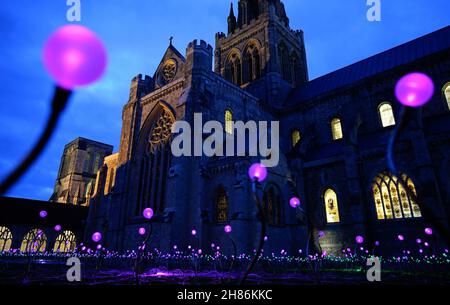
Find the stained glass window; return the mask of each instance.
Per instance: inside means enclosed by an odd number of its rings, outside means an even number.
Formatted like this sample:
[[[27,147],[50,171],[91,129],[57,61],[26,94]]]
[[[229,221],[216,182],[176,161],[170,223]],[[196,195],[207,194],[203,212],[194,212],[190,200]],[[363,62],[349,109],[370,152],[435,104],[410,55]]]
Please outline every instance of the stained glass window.
[[[294,147],[299,143],[301,138],[300,131],[298,130],[294,130],[292,133],[292,146]]]
[[[9,251],[11,247],[12,241],[12,234],[10,230],[6,227],[0,226],[0,252],[7,251]]]
[[[56,240],[55,243],[53,251],[56,252],[66,253],[67,252],[73,252],[76,248],[76,238],[74,233],[70,231],[65,231],[59,235]]]
[[[333,140],[339,140],[343,138],[343,134],[341,120],[337,118],[334,118],[331,123],[332,132]]]
[[[338,202],[338,200],[337,195],[335,191],[331,189],[327,189],[324,194],[324,201],[326,213],[327,223],[339,223],[340,221]]]
[[[394,126],[396,124],[395,119],[394,113],[392,108],[391,104],[387,103],[382,103],[379,107],[379,113],[381,120],[383,128],[384,127]]]
[[[450,82],[448,83],[444,86],[444,87],[443,91],[445,96],[446,102],[447,100],[447,105],[450,111]]]
[[[225,129],[226,133],[231,134],[233,134],[233,115],[231,110],[226,110],[225,113]]]
[[[280,191],[277,185],[273,184],[269,184],[264,192],[263,201],[263,207],[264,211],[267,221],[270,225],[281,225],[282,219],[282,200]]]
[[[421,212],[419,207],[410,195],[396,176],[388,172],[383,172],[375,177],[372,187],[376,212],[378,220],[391,219],[416,218],[421,217]],[[402,178],[406,186],[414,196],[417,196],[415,186],[411,179],[404,174],[402,174]]]
[[[47,238],[43,231],[44,230],[38,229],[37,228],[30,231],[25,235],[23,240],[21,246],[20,250],[23,252],[44,252],[46,248],[47,240]]]
[[[218,191],[216,199],[216,218],[217,222],[221,223],[229,221],[228,220],[228,200],[227,195],[225,189],[221,188]]]

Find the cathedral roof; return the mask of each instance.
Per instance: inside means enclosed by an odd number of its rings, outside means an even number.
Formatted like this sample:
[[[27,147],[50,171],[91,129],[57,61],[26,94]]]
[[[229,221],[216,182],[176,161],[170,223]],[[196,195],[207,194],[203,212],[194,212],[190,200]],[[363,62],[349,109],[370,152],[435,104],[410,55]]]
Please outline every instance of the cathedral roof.
[[[286,103],[287,106],[296,106],[301,103],[340,88],[347,86],[364,79],[417,60],[436,53],[450,49],[450,25],[439,30],[388,50],[363,60],[320,77],[294,88],[287,98]]]

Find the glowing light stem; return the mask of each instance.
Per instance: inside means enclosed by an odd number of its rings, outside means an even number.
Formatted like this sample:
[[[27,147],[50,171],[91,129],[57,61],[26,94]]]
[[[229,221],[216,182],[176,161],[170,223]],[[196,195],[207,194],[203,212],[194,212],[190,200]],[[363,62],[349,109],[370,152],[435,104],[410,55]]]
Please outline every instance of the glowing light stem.
[[[229,272],[231,272],[234,265],[234,263],[237,257],[237,249],[236,244],[232,237],[231,238],[230,234],[227,234],[232,244],[233,248],[233,256],[232,261],[230,265]]]
[[[135,277],[136,285],[139,286],[140,284],[140,264],[142,261],[141,257],[146,248],[153,231],[153,227],[152,222],[149,222],[148,227],[147,234],[140,246],[139,245],[136,253],[135,264]]]
[[[23,160],[9,175],[0,185],[0,196],[3,196],[20,178],[24,174],[40,155],[53,134],[58,121],[61,114],[65,108],[71,94],[71,91],[61,88],[57,86],[53,97],[51,114],[46,124],[46,126],[38,141],[33,148]]]
[[[265,240],[264,241],[266,234],[266,224],[264,212],[259,198],[256,191],[256,187],[257,179],[252,180],[252,195],[257,207],[261,226],[261,232],[260,236],[259,245],[255,254],[248,268],[244,274],[240,282],[241,286],[243,284],[254,267],[260,256],[261,255]]]
[[[388,166],[392,174],[398,178],[398,181],[403,188],[411,199],[413,201],[417,204],[422,214],[424,219],[433,224],[436,228],[442,235],[446,242],[447,246],[450,246],[450,234],[446,227],[439,221],[435,220],[433,211],[423,204],[421,202],[414,193],[409,189],[408,185],[403,176],[399,174],[395,161],[394,153],[395,147],[401,132],[404,130],[411,115],[413,109],[409,107],[402,106],[400,113],[400,119],[398,124],[393,131],[389,139],[387,151],[387,160]]]

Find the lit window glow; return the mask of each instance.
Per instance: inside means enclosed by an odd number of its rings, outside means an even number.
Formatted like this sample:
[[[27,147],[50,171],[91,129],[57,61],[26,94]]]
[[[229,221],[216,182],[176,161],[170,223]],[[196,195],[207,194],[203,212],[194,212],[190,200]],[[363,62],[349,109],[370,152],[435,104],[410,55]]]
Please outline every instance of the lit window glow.
[[[23,240],[21,246],[20,250],[23,252],[45,252],[47,242],[47,238],[43,231],[44,230],[38,229],[37,228],[30,231],[25,235]]]
[[[232,110],[226,110],[225,113],[225,129],[226,133],[231,134],[233,134],[233,115],[231,111]]]
[[[450,82],[445,85],[443,90],[447,104],[449,111],[450,109]]]
[[[338,223],[341,221],[340,220],[337,195],[335,191],[331,189],[327,189],[324,194],[324,202],[326,210],[327,223]]]
[[[300,142],[301,138],[300,131],[298,130],[294,130],[292,133],[292,146],[294,147]]]
[[[395,119],[395,118],[392,107],[389,103],[382,103],[379,107],[379,113],[381,120],[383,128],[384,127],[394,126],[396,124]]]
[[[397,177],[387,172],[385,172],[378,175],[374,180],[372,187],[377,217],[379,220],[390,219],[417,218],[421,217],[421,212],[419,207],[409,195],[399,181]],[[402,173],[402,177],[410,191],[417,197],[415,186],[411,179]]]
[[[341,120],[337,118],[336,118],[332,120],[331,124],[333,140],[339,140],[343,138],[343,134]]]
[[[64,231],[63,233],[58,236],[55,242],[54,248],[53,251],[62,253],[73,252],[76,248],[76,238],[74,233],[70,231]]]
[[[12,241],[12,234],[10,230],[6,227],[0,226],[0,252],[7,251],[9,251],[11,247]]]

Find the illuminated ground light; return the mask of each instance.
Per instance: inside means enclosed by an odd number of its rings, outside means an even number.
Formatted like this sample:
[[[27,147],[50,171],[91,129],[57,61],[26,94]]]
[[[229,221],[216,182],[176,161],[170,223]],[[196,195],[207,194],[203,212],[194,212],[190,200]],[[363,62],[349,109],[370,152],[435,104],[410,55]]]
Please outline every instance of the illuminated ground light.
[[[430,77],[423,73],[415,72],[416,73],[411,73],[404,76],[398,81],[396,85],[395,92],[397,98],[403,105],[411,107],[418,107],[422,106],[428,102],[432,97],[434,93],[434,86],[433,82]]]
[[[102,234],[99,232],[95,232],[92,236],[92,240],[97,243],[97,242],[101,241],[102,237]]]
[[[259,182],[261,182],[265,180],[267,176],[267,169],[264,165],[260,163],[255,163],[257,164],[253,164],[249,169],[248,174],[251,180],[256,180]]]
[[[44,65],[50,74],[61,87],[68,90],[93,83],[103,75],[107,64],[107,52],[102,42],[96,35],[96,34],[84,26],[71,24],[64,26],[56,30],[49,38],[44,46],[43,57]]]

